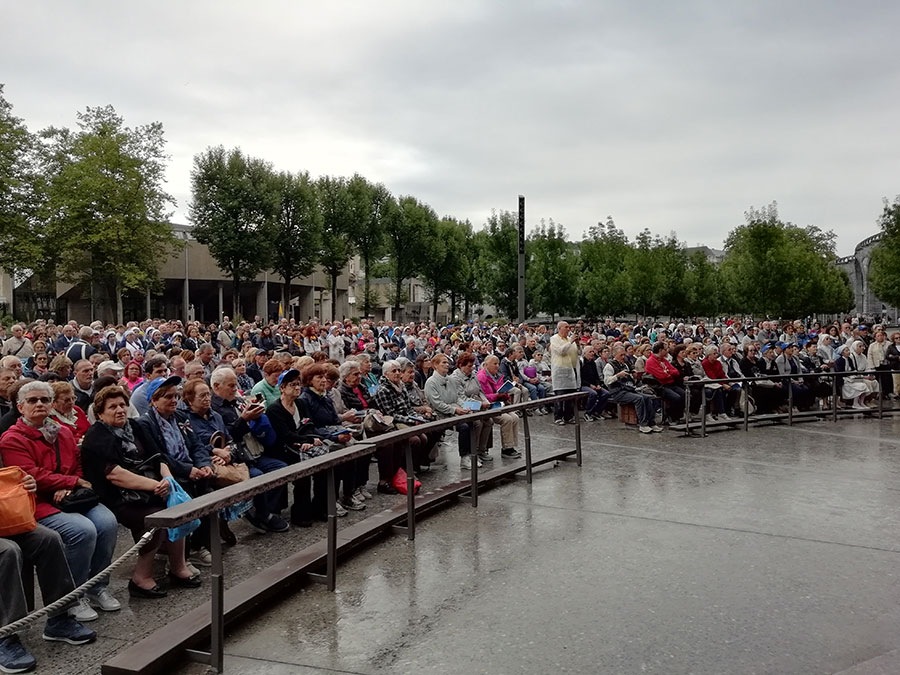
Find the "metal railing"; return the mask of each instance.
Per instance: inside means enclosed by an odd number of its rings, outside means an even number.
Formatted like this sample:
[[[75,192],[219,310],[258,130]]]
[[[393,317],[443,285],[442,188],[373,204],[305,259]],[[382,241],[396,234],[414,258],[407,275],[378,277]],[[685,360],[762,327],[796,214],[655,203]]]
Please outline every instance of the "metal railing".
[[[324,583],[331,592],[336,588],[337,530],[335,469],[341,465],[359,458],[368,456],[380,449],[400,443],[404,444],[407,478],[406,520],[404,526],[394,526],[394,530],[404,533],[410,541],[415,539],[416,523],[414,462],[410,438],[424,433],[442,431],[464,424],[469,424],[472,457],[468,500],[474,508],[478,506],[478,463],[474,421],[484,421],[493,424],[493,418],[504,414],[522,412],[521,418],[525,448],[523,467],[528,483],[532,482],[533,461],[528,411],[534,408],[572,400],[575,411],[575,454],[578,467],[582,466],[581,415],[577,403],[587,393],[575,392],[432,421],[385,433],[319,457],[297,463],[215,491],[179,505],[149,515],[145,520],[147,527],[172,528],[199,518],[209,518],[213,534],[210,538],[211,568],[211,614],[210,652],[187,648],[187,656],[192,660],[207,664],[222,673],[224,662],[224,576],[221,541],[215,534],[216,520],[221,509],[246,500],[262,493],[323,471],[327,474],[327,533],[325,573],[306,573],[312,581]]]
[[[684,380],[683,384],[685,391],[685,424],[672,427],[677,430],[683,426],[686,437],[694,434],[692,429],[698,429],[701,436],[706,436],[706,430],[709,425],[706,414],[706,394],[702,395],[698,421],[691,422],[690,406],[693,388],[704,388],[708,385],[717,384],[737,384],[743,387],[765,381],[787,381],[788,385],[781,390],[786,392],[786,412],[778,413],[749,414],[749,396],[744,396],[741,408],[742,416],[740,420],[715,421],[712,425],[718,427],[732,427],[738,424],[743,426],[744,431],[748,431],[750,423],[770,422],[786,420],[788,425],[793,425],[795,419],[814,418],[830,418],[836,423],[838,416],[862,414],[877,414],[880,420],[886,414],[892,414],[899,410],[893,407],[885,408],[883,391],[873,392],[878,398],[877,407],[866,410],[855,408],[839,408],[838,403],[841,399],[838,383],[843,378],[863,376],[867,377],[872,376],[875,381],[893,371],[873,370],[865,371],[826,371],[811,373],[765,375],[754,377]],[[789,383],[793,380],[806,385],[810,379],[831,378],[830,408],[795,412],[793,388]],[[823,398],[819,395],[815,398]]]

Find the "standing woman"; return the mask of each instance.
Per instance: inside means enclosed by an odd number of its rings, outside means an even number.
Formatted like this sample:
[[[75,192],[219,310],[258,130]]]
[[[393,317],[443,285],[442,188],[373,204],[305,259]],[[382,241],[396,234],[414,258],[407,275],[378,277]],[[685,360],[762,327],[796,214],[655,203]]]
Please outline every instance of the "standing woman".
[[[887,362],[886,353],[889,345],[886,341],[886,332],[879,328],[875,333],[873,342],[869,345],[867,353],[867,365],[869,370],[875,370],[879,371],[877,378],[881,391],[883,397],[889,397],[893,391],[893,381],[890,364]]]
[[[173,476],[161,455],[150,456],[135,432],[135,422],[128,418],[129,396],[121,386],[113,385],[101,389],[95,397],[93,407],[98,420],[85,435],[82,448],[85,475],[90,481],[101,500],[115,515],[116,520],[130,531],[135,542],[145,533],[144,520],[146,516],[165,508],[170,485],[164,478]],[[130,597],[152,599],[164,598],[168,593],[158,585],[153,575],[153,558],[165,539],[165,530],[158,530],[150,540],[140,551],[128,586]],[[169,564],[171,583],[193,588],[201,585],[201,579],[188,568],[185,558],[185,538],[174,542],[168,542],[166,548]]]

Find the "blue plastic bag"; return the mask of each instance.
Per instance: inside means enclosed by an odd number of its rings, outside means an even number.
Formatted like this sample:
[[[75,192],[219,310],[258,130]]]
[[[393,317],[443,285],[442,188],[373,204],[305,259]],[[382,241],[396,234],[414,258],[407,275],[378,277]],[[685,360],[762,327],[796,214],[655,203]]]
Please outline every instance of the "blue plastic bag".
[[[167,507],[172,507],[182,503],[189,502],[191,498],[172,476],[165,479],[169,482],[169,492],[167,500]],[[199,527],[201,523],[200,519],[196,519],[173,528],[168,528],[168,538],[170,542],[174,542],[186,537]]]

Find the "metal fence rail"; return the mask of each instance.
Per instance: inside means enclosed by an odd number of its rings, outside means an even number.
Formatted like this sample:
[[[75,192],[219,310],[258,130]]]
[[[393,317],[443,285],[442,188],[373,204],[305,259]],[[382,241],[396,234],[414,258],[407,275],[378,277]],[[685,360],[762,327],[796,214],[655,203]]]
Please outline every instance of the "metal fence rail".
[[[575,392],[437,420],[383,434],[313,459],[293,464],[278,470],[220,489],[187,502],[152,514],[145,519],[147,527],[170,528],[200,518],[210,518],[213,526],[220,510],[272,489],[323,471],[327,472],[327,519],[324,573],[305,572],[309,579],[326,585],[329,590],[335,590],[338,546],[334,470],[347,462],[370,455],[379,449],[400,443],[404,445],[408,485],[404,525],[392,525],[393,530],[403,533],[410,541],[415,538],[416,504],[414,463],[409,439],[423,433],[441,431],[468,423],[472,439],[473,460],[477,455],[473,422],[481,420],[493,423],[493,418],[503,414],[521,412],[525,450],[524,465],[509,470],[489,472],[496,476],[525,471],[527,480],[531,484],[533,466],[546,462],[547,458],[535,461],[532,456],[528,410],[560,402],[573,401],[575,410],[575,454],[578,467],[582,465],[581,418],[577,403],[587,393]],[[209,618],[210,650],[184,649],[188,658],[211,666],[218,672],[222,672],[224,663],[225,593],[221,541],[213,535],[210,539],[211,567],[211,601]],[[152,672],[160,663],[143,661],[132,668],[129,664],[129,654],[119,655],[103,666],[102,672],[106,674],[121,673]],[[463,497],[477,509],[479,482],[477,461],[473,461],[469,482],[448,490],[443,497]],[[572,455],[573,451],[560,451],[549,459]],[[161,645],[156,645],[161,659],[166,657]],[[256,593],[263,595],[263,588]]]

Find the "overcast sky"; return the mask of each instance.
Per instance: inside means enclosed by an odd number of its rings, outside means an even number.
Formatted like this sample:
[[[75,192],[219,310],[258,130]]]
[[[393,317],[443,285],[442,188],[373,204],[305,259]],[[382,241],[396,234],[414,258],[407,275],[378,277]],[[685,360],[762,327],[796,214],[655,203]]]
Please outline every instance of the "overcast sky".
[[[49,125],[74,126],[77,109],[111,103],[131,126],[158,120],[164,124],[170,154],[169,189],[178,201],[174,220],[186,221],[192,155],[211,145],[237,146],[286,170],[308,170],[312,175],[360,173],[399,194],[412,194],[431,204],[439,214],[467,218],[480,227],[492,208],[516,210],[518,193],[526,195],[529,227],[545,217],[561,222],[573,238],[610,214],[630,236],[647,227],[660,235],[675,231],[684,242],[718,247],[749,206],[777,200],[782,219],[835,230],[842,256],[876,229],[882,198],[900,194],[900,2],[727,2],[473,1],[419,1],[152,2],[0,0],[0,80],[15,111],[33,130]]]

